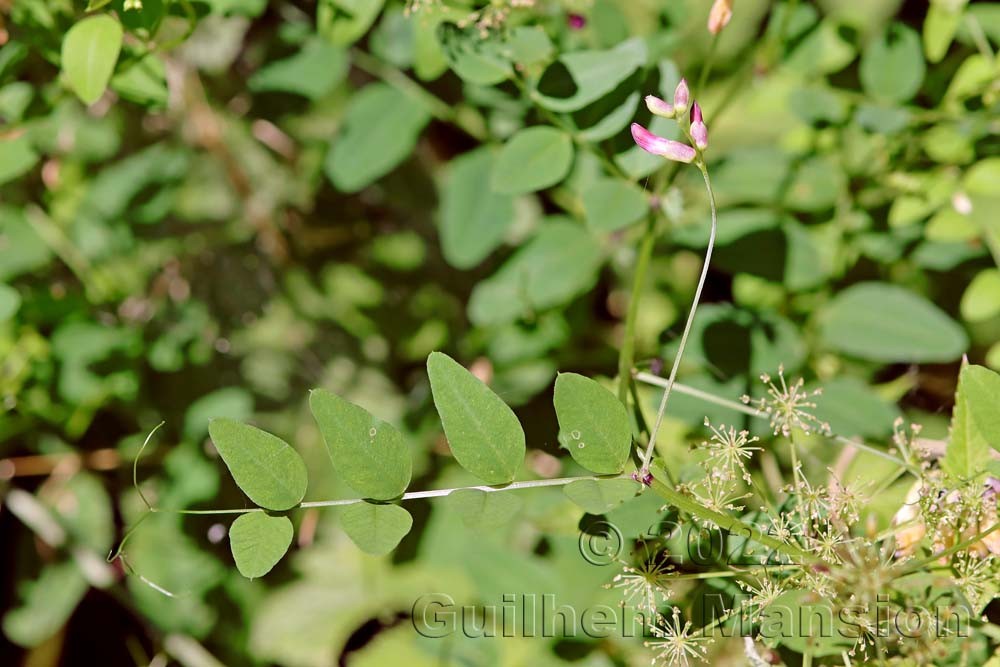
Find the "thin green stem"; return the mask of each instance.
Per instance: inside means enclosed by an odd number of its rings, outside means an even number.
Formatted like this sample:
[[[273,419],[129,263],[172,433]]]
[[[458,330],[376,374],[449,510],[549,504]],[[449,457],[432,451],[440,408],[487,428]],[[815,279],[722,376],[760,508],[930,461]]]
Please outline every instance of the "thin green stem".
[[[783,542],[762,532],[754,526],[746,523],[735,517],[715,511],[705,507],[693,499],[666,485],[659,479],[665,472],[662,467],[656,466],[650,488],[672,505],[689,514],[726,530],[733,534],[746,537],[787,556],[800,564],[821,562],[819,558],[797,546]]]
[[[707,168],[703,159],[699,157],[698,165],[702,173],[709,200],[711,216],[711,225],[708,244],[705,255],[702,269],[695,292],[691,308],[684,328],[667,383],[665,387],[642,462],[642,471],[647,471],[666,408],[686,346],[687,342],[697,311],[707,276],[715,243],[717,228],[717,214],[715,198]]]
[[[634,363],[636,330],[641,294],[645,283],[646,275],[655,244],[655,215],[650,213],[640,245],[625,324],[624,337],[619,355],[618,372],[619,381],[618,396],[622,403],[627,405],[629,387],[632,381],[632,370]]]

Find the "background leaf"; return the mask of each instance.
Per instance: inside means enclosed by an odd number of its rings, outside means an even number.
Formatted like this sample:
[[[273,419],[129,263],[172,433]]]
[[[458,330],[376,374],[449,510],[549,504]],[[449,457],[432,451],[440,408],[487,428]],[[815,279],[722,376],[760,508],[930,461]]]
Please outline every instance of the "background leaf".
[[[72,89],[84,104],[90,105],[97,101],[104,93],[115,67],[121,48],[123,33],[121,24],[109,15],[103,14],[83,19],[70,28],[66,34],[62,44],[61,61],[63,71]]]
[[[483,184],[488,182],[493,171],[495,159],[493,150],[487,146],[465,154],[453,160],[442,193],[440,221],[441,248],[445,258],[451,265],[461,269],[468,269],[478,264],[499,246],[505,233],[514,221],[514,200],[512,196],[484,190]]]
[[[287,510],[297,505],[304,497],[307,485],[307,474],[305,464],[297,452],[283,440],[258,428],[228,419],[214,419],[209,426],[209,434],[237,484],[252,501],[264,508],[276,511]]]
[[[356,192],[388,173],[411,153],[420,134],[430,117],[424,108],[407,95],[385,84],[373,82],[351,99],[341,134],[333,141],[324,166],[325,172],[335,186],[346,192]]]
[[[900,23],[891,23],[884,33],[871,41],[863,52],[860,67],[860,78],[865,91],[874,98],[890,102],[904,102],[912,98],[919,90],[925,74],[925,66],[922,54],[920,37],[914,30]]]
[[[837,350],[865,359],[886,362],[942,362],[956,359],[967,349],[968,339],[961,327],[934,305],[905,288],[885,283],[862,283],[842,291],[827,307],[821,315],[821,335],[825,343]]]
[[[573,147],[571,138],[563,131],[551,127],[539,126],[521,130],[505,144],[495,162],[490,183],[493,190],[503,194],[523,194],[547,188],[562,181],[568,173],[573,159]]]
[[[525,452],[525,436],[518,419],[507,405],[489,388],[458,363],[443,353],[435,352],[428,357],[427,368],[434,400],[452,452],[458,462],[467,470],[489,484],[496,485],[510,483],[522,466]]]

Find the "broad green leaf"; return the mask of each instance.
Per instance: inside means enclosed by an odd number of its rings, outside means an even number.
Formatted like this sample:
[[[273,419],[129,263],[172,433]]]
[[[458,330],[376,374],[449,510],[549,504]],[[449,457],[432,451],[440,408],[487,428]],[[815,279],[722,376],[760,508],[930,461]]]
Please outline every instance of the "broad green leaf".
[[[388,500],[400,496],[409,484],[411,475],[411,454],[403,436],[391,425],[376,418],[365,410],[325,390],[317,389],[310,394],[310,407],[322,435],[334,467],[350,487],[365,497],[380,500]]]
[[[8,320],[17,312],[21,305],[22,300],[20,294],[17,289],[11,286],[0,283],[0,322]]]
[[[613,474],[621,471],[629,456],[632,440],[631,426],[626,408],[612,393],[592,379],[573,373],[561,373],[556,380],[554,394],[554,404],[560,428],[559,440],[581,466],[599,474]]]
[[[860,77],[862,85],[867,93],[874,98],[888,102],[905,102],[911,99],[919,90],[924,78],[925,66],[919,34],[902,23],[892,23],[882,34],[871,41],[862,54],[860,66]]]
[[[880,438],[891,434],[894,422],[901,414],[898,408],[882,399],[878,394],[862,381],[854,377],[842,376],[821,384],[822,394],[813,399],[817,406],[813,412],[820,419],[830,424],[832,431],[838,435],[849,437]]]
[[[312,100],[321,98],[334,89],[346,76],[349,64],[346,52],[322,39],[316,38],[307,42],[299,52],[285,59],[270,62],[252,75],[247,83],[250,90],[256,92],[276,91],[298,94]]]
[[[644,192],[632,184],[616,179],[603,179],[588,186],[583,193],[583,205],[588,224],[595,229],[602,231],[614,231],[628,226],[642,218],[649,210],[648,200]]]
[[[540,190],[555,185],[565,178],[572,164],[574,152],[571,137],[561,130],[546,126],[536,126],[521,130],[505,144],[495,162],[490,183],[493,190],[505,194],[523,194]]]
[[[855,285],[839,293],[821,314],[821,338],[829,346],[839,351],[864,359],[883,362],[945,362],[958,358],[968,348],[968,339],[964,330],[945,313],[925,299],[902,287],[885,283],[872,282]]]
[[[760,611],[760,628],[769,637],[780,637],[782,644],[799,653],[807,652],[815,656],[839,656],[855,643],[856,626],[846,622],[832,607],[830,600],[817,596],[810,590],[787,590]]]
[[[928,61],[935,63],[940,62],[949,49],[962,18],[964,6],[967,4],[967,0],[931,0],[923,25],[923,42]]]
[[[997,184],[1000,180],[1000,157],[990,157],[979,161],[968,169],[963,180],[963,185],[966,191],[970,194],[995,195],[997,191]]]
[[[960,311],[965,321],[976,322],[988,320],[1000,314],[1000,270],[994,268],[985,269],[976,275],[963,294],[960,305]]]
[[[346,192],[358,191],[388,173],[405,159],[412,151],[420,134],[430,117],[423,107],[407,95],[383,83],[374,83],[368,85],[351,99],[340,135],[333,141],[324,166],[326,174],[337,188]]]
[[[6,139],[0,139],[0,185],[18,178],[34,167],[39,159],[39,155],[33,147],[28,134],[22,134],[14,138]]]
[[[490,86],[501,83],[512,76],[513,70],[507,56],[499,35],[492,33],[484,37],[478,28],[471,26],[461,28],[451,22],[442,24],[435,30],[448,64],[455,74],[468,83],[483,86]]]
[[[582,479],[571,483],[564,487],[564,493],[576,504],[590,514],[598,515],[604,514],[634,497],[641,487],[634,481],[629,479],[610,479],[594,480]]]
[[[291,522],[286,516],[271,516],[263,512],[249,512],[238,517],[231,526],[229,534],[231,550],[238,570],[245,577],[251,579],[262,577],[276,565],[286,553],[292,541],[294,530]]]
[[[537,235],[521,248],[491,277],[478,283],[473,291],[468,308],[470,318],[477,324],[484,325],[506,323],[561,304],[592,288],[603,259],[602,251],[591,233],[578,224],[559,220],[545,223]]]
[[[808,33],[788,56],[784,64],[792,70],[811,75],[833,73],[841,70],[852,62],[856,56],[855,46],[842,33],[841,27],[835,19],[829,18],[822,21],[817,28]]]
[[[297,452],[285,441],[258,428],[225,418],[212,420],[209,426],[209,433],[218,451],[237,484],[251,500],[261,507],[276,511],[287,510],[299,504],[304,496],[307,486],[307,472],[304,462]]]
[[[486,385],[450,357],[440,352],[434,352],[428,357],[427,365],[434,401],[453,455],[464,468],[490,485],[501,485],[511,482],[523,463],[525,451],[525,437],[521,425],[511,409]]]
[[[253,415],[254,401],[253,394],[243,387],[226,387],[214,391],[199,398],[190,404],[185,414],[183,431],[185,438],[197,442],[205,436],[210,421],[217,418],[227,418],[239,421],[250,419]]]
[[[551,40],[542,26],[518,26],[511,30],[506,43],[506,48],[510,55],[511,60],[523,66],[530,67],[549,60],[553,54],[554,48]]]
[[[344,46],[351,44],[363,36],[375,21],[384,4],[384,0],[320,0],[317,9],[317,30],[324,38],[328,39],[334,44]]]
[[[605,51],[583,51],[566,54],[548,68],[541,78],[534,96],[541,106],[557,112],[570,112],[579,110],[612,91],[641,66],[646,65],[647,53],[645,42],[640,38],[633,38]],[[568,91],[569,95],[559,94]]]
[[[392,551],[411,529],[413,521],[409,512],[398,505],[375,504],[366,502],[349,505],[340,512],[341,526],[354,543],[364,552],[375,555],[383,555]]]
[[[119,70],[112,79],[110,84],[113,90],[126,99],[156,109],[165,108],[168,100],[168,94],[166,78],[166,68],[163,60],[153,52],[140,59],[134,60]]]
[[[70,86],[79,98],[87,105],[93,104],[102,96],[114,70],[122,45],[123,31],[121,24],[109,15],[103,14],[83,19],[70,28],[63,39],[61,55],[62,69],[66,76]]]
[[[23,588],[23,600],[20,606],[13,608],[4,615],[2,623],[4,635],[14,643],[27,648],[37,646],[53,636],[62,628],[86,593],[89,585],[75,562],[66,561],[45,566],[36,580],[26,583]]]
[[[990,460],[990,446],[1000,451],[1000,412],[996,409],[1000,401],[1000,375],[982,366],[964,365],[960,373],[956,401],[952,417],[950,440],[941,466],[945,471],[960,479],[969,480],[984,472]]]
[[[459,489],[447,495],[444,499],[445,503],[457,513],[467,527],[477,529],[488,530],[497,528],[507,523],[519,511],[523,504],[517,494],[512,492],[488,492],[478,489]]]
[[[456,268],[467,269],[477,265],[499,245],[515,217],[513,196],[496,193],[482,187],[489,181],[495,161],[493,153],[489,148],[481,148],[461,156],[452,161],[441,196],[440,230],[442,251],[446,260]]]

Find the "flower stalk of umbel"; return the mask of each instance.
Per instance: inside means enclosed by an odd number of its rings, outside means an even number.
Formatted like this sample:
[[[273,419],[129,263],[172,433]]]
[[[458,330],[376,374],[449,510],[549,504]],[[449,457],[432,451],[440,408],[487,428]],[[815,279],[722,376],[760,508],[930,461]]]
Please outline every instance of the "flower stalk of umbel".
[[[652,95],[645,97],[647,109],[656,116],[676,119],[678,124],[688,137],[690,144],[672,140],[655,134],[638,123],[633,123],[631,127],[632,136],[638,146],[649,153],[661,156],[676,162],[691,163],[695,161],[708,146],[708,133],[701,108],[697,101],[692,101],[686,80],[682,78],[675,89],[672,103]],[[687,112],[690,107],[690,117],[686,124]]]

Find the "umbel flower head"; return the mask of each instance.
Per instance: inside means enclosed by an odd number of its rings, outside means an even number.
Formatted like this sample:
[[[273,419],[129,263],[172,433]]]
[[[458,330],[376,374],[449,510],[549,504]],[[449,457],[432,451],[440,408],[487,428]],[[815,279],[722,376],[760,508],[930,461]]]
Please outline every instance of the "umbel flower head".
[[[676,118],[691,142],[696,146],[697,150],[690,145],[656,135],[638,123],[633,123],[631,127],[632,136],[638,146],[649,153],[682,163],[692,163],[698,156],[699,151],[704,151],[708,146],[708,137],[707,128],[704,122],[701,109],[697,102],[691,103],[689,88],[685,79],[681,79],[675,89],[672,103],[652,95],[646,97],[645,102],[649,111],[656,116],[667,118]],[[683,122],[690,107],[691,111],[690,122],[685,126]]]

